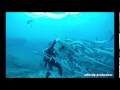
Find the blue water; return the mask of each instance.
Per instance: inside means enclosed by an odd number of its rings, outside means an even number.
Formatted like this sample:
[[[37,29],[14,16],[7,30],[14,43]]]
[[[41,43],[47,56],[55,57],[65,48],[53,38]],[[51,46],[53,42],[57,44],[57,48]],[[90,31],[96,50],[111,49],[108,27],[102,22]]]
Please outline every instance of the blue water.
[[[51,42],[57,38],[59,38],[62,40],[66,38],[73,39],[77,40],[78,41],[82,40],[95,41],[97,37],[98,42],[100,40],[106,40],[110,38],[112,33],[113,36],[114,34],[114,13],[112,12],[81,12],[74,14],[70,14],[69,11],[67,15],[63,17],[62,16],[66,13],[64,12],[53,12],[49,15],[45,13],[40,15],[30,12],[24,13],[26,12],[6,12],[6,77],[9,78],[45,78],[45,76],[47,69],[41,65],[45,64],[44,63],[43,60],[43,56],[37,55],[36,55],[31,51],[37,51],[42,52],[42,50],[48,47],[49,42]],[[98,44],[98,46],[101,46],[107,48],[112,48],[113,50],[113,55],[109,54],[102,54],[104,53],[100,54],[103,55],[109,59],[110,59],[107,64],[108,65],[114,68],[114,38],[111,40],[103,44]],[[104,73],[112,73],[114,78],[114,70],[104,66],[100,66],[101,70],[99,68],[95,74]],[[68,70],[63,66],[63,77],[70,78],[82,78],[82,77],[73,75],[74,74],[68,74],[71,72]],[[57,73],[54,75],[56,79],[59,75],[58,72],[56,68],[55,67],[53,73]],[[95,70],[95,67],[99,66],[99,64],[94,62],[97,66],[93,67]],[[61,18],[54,17],[58,15],[58,16],[61,14]],[[92,72],[92,67],[88,67]],[[83,77],[84,78],[88,78],[84,76]],[[106,69],[106,71],[104,70],[102,69]],[[110,77],[106,77],[104,78],[108,78]],[[102,58],[102,55],[101,57],[98,58]],[[28,21],[32,20],[31,21],[31,22]],[[49,16],[52,15],[54,16]],[[83,64],[84,66],[84,61]]]

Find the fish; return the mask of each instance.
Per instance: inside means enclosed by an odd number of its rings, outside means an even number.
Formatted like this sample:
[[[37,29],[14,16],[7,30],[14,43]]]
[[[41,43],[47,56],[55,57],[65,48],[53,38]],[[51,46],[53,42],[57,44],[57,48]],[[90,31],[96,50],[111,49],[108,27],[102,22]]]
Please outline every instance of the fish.
[[[110,31],[108,32],[112,34],[112,35],[109,39],[103,40],[100,41],[100,40],[93,41],[94,43],[99,44],[103,44],[108,42],[114,39],[114,36]]]
[[[29,20],[28,19],[27,24],[29,24],[34,20]]]

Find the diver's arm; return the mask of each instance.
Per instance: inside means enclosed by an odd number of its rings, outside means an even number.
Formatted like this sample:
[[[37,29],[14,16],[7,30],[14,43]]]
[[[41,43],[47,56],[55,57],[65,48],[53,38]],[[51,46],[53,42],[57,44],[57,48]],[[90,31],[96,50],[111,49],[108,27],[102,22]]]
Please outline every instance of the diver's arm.
[[[56,40],[54,40],[52,46],[50,47],[54,47],[55,43],[56,45]]]
[[[56,40],[54,40],[52,45],[49,47],[48,51],[52,49],[53,49],[54,45],[56,44]]]

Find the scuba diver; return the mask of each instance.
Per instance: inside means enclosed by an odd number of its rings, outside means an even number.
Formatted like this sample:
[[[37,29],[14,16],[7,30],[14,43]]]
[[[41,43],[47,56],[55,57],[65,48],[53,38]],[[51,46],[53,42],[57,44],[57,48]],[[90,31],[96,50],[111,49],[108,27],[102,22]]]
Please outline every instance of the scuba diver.
[[[55,58],[57,54],[54,49],[54,45],[56,44],[56,40],[55,39],[51,45],[49,43],[50,47],[49,48],[44,50],[44,53],[50,58],[44,57],[44,62],[45,62],[44,66],[46,67],[48,64],[49,70],[47,72],[46,77],[47,79],[50,75],[49,69],[51,71],[53,71],[53,66],[58,68],[59,73],[62,77],[62,68],[60,64],[61,63],[56,62],[53,58],[54,56]]]

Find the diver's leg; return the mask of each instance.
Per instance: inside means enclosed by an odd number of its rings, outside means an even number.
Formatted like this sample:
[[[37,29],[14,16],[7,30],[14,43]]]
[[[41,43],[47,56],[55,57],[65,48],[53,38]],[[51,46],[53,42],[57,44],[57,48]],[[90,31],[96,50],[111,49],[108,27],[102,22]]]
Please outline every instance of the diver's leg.
[[[55,66],[55,61],[52,57],[51,62],[50,60],[48,64],[49,66],[49,70],[53,71],[53,66]]]
[[[44,62],[45,62],[44,66],[46,67],[48,62],[48,60],[45,56],[44,58]]]
[[[53,58],[52,60],[48,62],[49,70],[53,71],[53,67],[55,62]],[[50,72],[48,71],[47,70],[46,78],[48,78],[50,76]]]
[[[62,69],[61,65],[57,62],[56,61],[55,67],[57,67],[59,71],[59,73],[62,77]]]
[[[50,75],[50,72],[48,71],[47,70],[46,77],[47,79]]]
[[[49,70],[52,71],[53,71],[53,69],[51,61],[49,59],[48,64],[48,68],[49,68],[46,74],[46,78],[47,78],[51,75],[49,71]]]
[[[51,66],[53,66],[51,62],[52,61],[48,62],[49,70],[53,71],[53,67]]]

